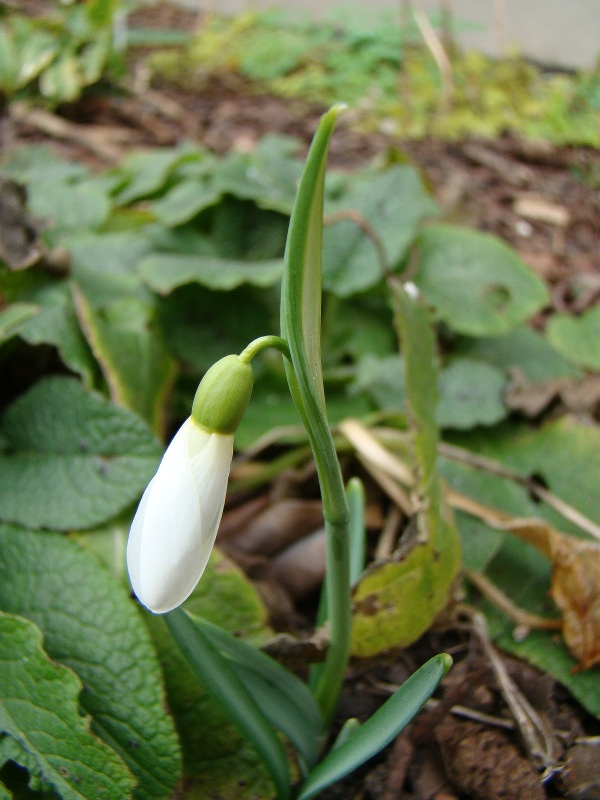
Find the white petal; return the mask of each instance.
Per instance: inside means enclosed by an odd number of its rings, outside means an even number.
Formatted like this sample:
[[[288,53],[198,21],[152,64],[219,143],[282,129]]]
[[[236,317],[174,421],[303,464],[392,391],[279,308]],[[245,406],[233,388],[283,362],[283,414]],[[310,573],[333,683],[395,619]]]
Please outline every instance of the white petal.
[[[128,545],[128,567],[133,588],[141,602],[156,613],[164,613],[178,606],[189,596],[203,573],[210,555],[222,513],[233,449],[233,437],[206,433],[189,418],[174,438],[166,452],[155,476],[143,496],[132,525]]]

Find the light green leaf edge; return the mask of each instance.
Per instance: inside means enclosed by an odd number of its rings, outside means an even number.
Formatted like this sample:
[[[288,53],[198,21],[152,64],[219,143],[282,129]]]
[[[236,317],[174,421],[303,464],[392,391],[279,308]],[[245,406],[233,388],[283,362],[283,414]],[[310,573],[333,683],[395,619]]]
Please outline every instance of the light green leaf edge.
[[[321,117],[306,160],[291,218],[285,253],[285,265],[282,279],[280,324],[281,334],[289,346],[291,362],[285,358],[284,365],[290,391],[306,428],[315,460],[322,497],[326,532],[328,593],[330,636],[328,650],[315,695],[323,716],[327,721],[333,715],[341,689],[349,657],[351,624],[349,586],[348,509],[342,475],[326,414],[321,359],[322,238],[323,219],[324,183],[328,145],[336,120],[344,106],[336,105]]]
[[[255,700],[269,721],[286,735],[309,768],[316,763],[324,730],[322,717],[312,695],[305,684],[294,674],[260,651],[215,625],[187,612],[193,623],[202,629],[213,645],[229,662],[240,681]]]
[[[310,774],[301,786],[296,800],[309,800],[330,785],[344,777],[380,751],[401,731],[420,710],[432,694],[452,664],[452,658],[444,653],[433,657],[421,667],[361,726],[342,744],[331,750]]]
[[[252,697],[245,688],[231,667],[200,629],[182,609],[176,609],[163,617],[175,642],[204,687],[219,704],[232,721],[253,745],[266,767],[274,783],[280,800],[290,800],[291,796],[289,764],[282,743]]]

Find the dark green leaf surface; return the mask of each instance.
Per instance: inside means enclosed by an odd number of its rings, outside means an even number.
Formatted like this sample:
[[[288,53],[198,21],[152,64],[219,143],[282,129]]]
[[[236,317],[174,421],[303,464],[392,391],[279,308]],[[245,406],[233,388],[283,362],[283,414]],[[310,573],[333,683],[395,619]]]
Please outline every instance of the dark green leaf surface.
[[[432,225],[424,228],[418,238],[420,251],[419,266],[414,281],[430,304],[435,308],[438,317],[449,325],[454,331],[470,336],[487,336],[505,333],[541,309],[548,300],[548,293],[544,283],[535,275],[507,245],[491,235],[448,225]]]
[[[0,435],[5,451],[0,453],[0,520],[18,523],[33,528],[45,527],[60,530],[90,527],[109,519],[137,499],[155,471],[161,452],[160,446],[146,425],[132,413],[111,404],[97,394],[88,392],[74,379],[55,377],[41,381],[9,407],[0,420]]]
[[[42,634],[33,623],[20,617],[0,613],[0,731],[13,739],[19,749],[24,750],[37,766],[38,775],[53,786],[63,800],[125,800],[130,797],[135,783],[132,775],[113,750],[90,733],[88,720],[79,714],[78,699],[83,686],[71,670],[51,662],[42,648]]]
[[[439,380],[440,399],[436,415],[437,423],[443,428],[469,429],[481,425],[493,425],[507,416],[508,412],[503,402],[503,394],[507,382],[503,372],[485,362],[464,358],[455,358],[441,372]]]
[[[179,749],[173,723],[166,713],[159,666],[147,632],[126,592],[98,563],[95,557],[64,537],[49,533],[42,534],[0,525],[0,609],[33,620],[43,632],[45,648],[51,658],[70,667],[86,688],[79,700],[92,719],[92,731],[112,747],[133,773],[139,784],[132,796],[138,800],[163,800],[170,797],[180,769]],[[123,800],[124,795],[116,794],[116,800]],[[87,800],[97,795],[85,795]]]

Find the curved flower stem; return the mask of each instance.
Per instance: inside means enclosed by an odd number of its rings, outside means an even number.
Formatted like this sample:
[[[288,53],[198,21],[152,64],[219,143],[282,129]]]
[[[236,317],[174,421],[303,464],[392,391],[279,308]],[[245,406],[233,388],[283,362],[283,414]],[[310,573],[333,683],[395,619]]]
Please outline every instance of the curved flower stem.
[[[240,353],[239,357],[244,363],[248,363],[259,353],[266,349],[271,348],[276,349],[284,355],[287,359],[291,359],[288,343],[282,337],[274,335],[265,335],[254,340]]]

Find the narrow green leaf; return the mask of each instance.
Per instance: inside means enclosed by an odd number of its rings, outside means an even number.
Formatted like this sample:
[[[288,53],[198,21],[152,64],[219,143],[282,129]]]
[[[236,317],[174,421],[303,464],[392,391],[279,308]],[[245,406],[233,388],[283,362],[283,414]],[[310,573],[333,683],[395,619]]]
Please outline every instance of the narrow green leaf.
[[[301,786],[296,800],[309,800],[330,785],[344,777],[380,751],[405,727],[418,712],[433,693],[441,680],[450,667],[453,660],[446,654],[440,654],[431,659],[412,675],[368,720],[349,736],[346,742],[330,751],[315,768]]]
[[[290,390],[307,430],[317,469],[323,502],[327,548],[327,571],[330,641],[321,677],[315,692],[323,717],[329,720],[337,703],[349,655],[350,627],[348,511],[342,475],[326,414],[321,361],[321,265],[324,179],[328,144],[341,106],[335,106],[321,118],[308,154],[292,214],[286,247],[281,296],[281,331],[289,346],[292,365],[285,358],[285,368]]]
[[[4,448],[0,455],[0,520],[17,523],[32,528],[46,527],[57,530],[80,529],[99,524],[120,512],[137,498],[155,471],[161,452],[160,445],[144,422],[130,412],[109,403],[98,394],[86,391],[76,379],[53,377],[41,381],[14,402],[0,418],[0,435]]]
[[[309,767],[316,762],[323,733],[323,721],[313,697],[306,685],[298,677],[264,654],[244,641],[236,638],[221,628],[201,618],[190,614],[190,618],[195,625],[199,626],[217,650],[227,659],[246,690],[255,700],[269,721],[286,735]]]
[[[130,772],[111,749],[90,733],[88,719],[79,715],[78,698],[83,686],[71,670],[50,661],[42,648],[42,634],[33,623],[20,617],[0,613],[0,732],[8,735],[34,760],[40,773],[52,785],[63,800],[85,800],[101,796],[107,800],[123,800],[130,797],[135,782]]]
[[[280,800],[288,800],[291,796],[289,767],[283,746],[273,729],[225,659],[221,656],[208,639],[192,621],[182,609],[176,609],[163,617],[175,641],[202,684],[224,710],[234,723],[253,745],[263,761],[274,783]]]
[[[81,706],[91,717],[91,730],[117,753],[136,778],[138,784],[133,793],[134,800],[166,800],[171,796],[181,770],[179,746],[173,722],[166,710],[160,667],[147,631],[126,590],[106,572],[94,556],[64,536],[47,532],[38,533],[0,524],[0,609],[30,619],[38,625],[43,634],[45,650],[54,660],[71,668],[85,687],[79,699]],[[86,798],[94,798],[101,795],[91,794]]]

